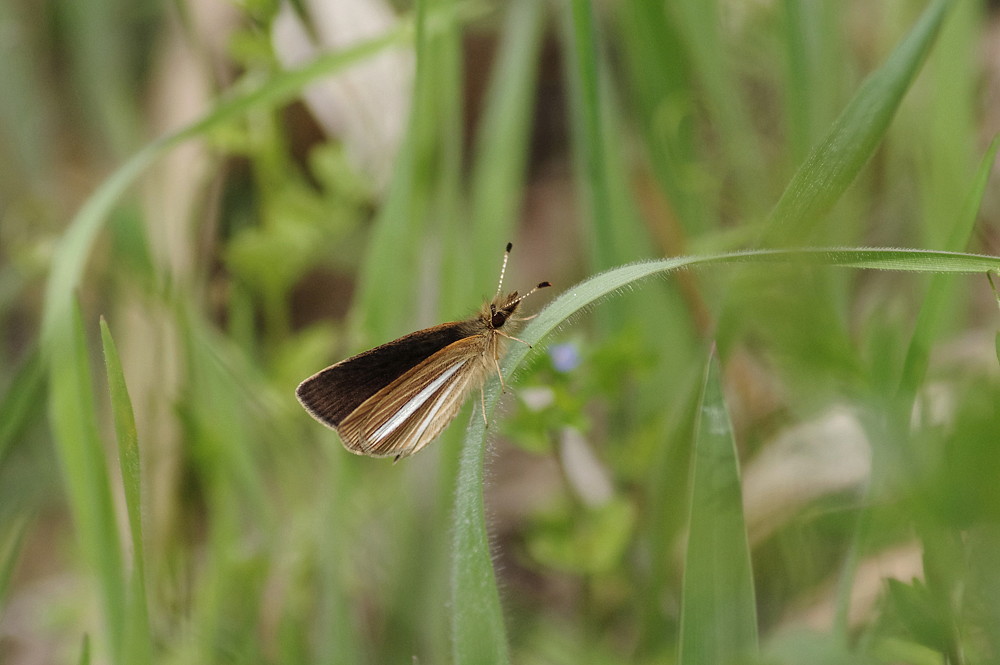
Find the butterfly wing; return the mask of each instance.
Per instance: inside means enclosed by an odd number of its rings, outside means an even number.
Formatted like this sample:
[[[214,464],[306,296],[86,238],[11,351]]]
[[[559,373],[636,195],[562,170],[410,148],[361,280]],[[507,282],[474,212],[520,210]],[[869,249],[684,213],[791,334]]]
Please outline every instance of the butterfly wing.
[[[415,332],[330,366],[302,382],[296,389],[296,394],[303,407],[315,418],[328,427],[338,429],[341,422],[364,402],[392,382],[449,345],[469,335],[469,322],[452,322]]]
[[[413,454],[432,441],[455,417],[469,391],[479,384],[488,370],[484,359],[496,341],[494,336],[478,334],[456,341],[425,360],[367,399],[340,421],[336,428],[347,449],[354,453],[378,457],[403,457]]]

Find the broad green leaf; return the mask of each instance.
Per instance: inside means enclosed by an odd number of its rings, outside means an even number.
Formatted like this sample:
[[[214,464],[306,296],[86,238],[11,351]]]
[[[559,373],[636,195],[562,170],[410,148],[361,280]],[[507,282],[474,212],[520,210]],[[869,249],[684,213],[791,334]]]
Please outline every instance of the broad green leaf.
[[[758,645],[756,606],[748,540],[744,521],[738,458],[730,420],[722,389],[720,367],[713,348],[706,370],[692,456],[692,491],[689,506],[689,533],[684,565],[679,652],[680,665],[699,665],[706,663],[729,665],[745,662],[756,653]]]

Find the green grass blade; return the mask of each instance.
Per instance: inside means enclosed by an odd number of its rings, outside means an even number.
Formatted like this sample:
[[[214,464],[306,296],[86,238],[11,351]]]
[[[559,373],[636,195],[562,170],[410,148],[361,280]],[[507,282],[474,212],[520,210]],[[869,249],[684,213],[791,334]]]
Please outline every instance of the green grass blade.
[[[592,264],[598,268],[606,268],[613,264],[614,257],[618,255],[613,230],[612,199],[604,142],[606,128],[602,114],[605,108],[602,97],[597,32],[595,25],[593,3],[589,0],[572,0],[569,4],[570,19],[569,33],[570,81],[571,107],[573,111],[576,157],[581,174],[577,179],[582,192],[584,211],[590,227],[590,253]]]
[[[95,404],[87,345],[79,308],[74,308],[68,343],[51,346],[48,350],[50,394],[49,411],[53,434],[65,481],[67,499],[74,522],[79,546],[91,570],[95,573],[106,625],[112,662],[121,662],[121,649],[126,614],[125,589],[121,551],[103,450],[95,417]]]
[[[543,36],[545,4],[532,0],[519,0],[510,4],[497,57],[486,98],[485,109],[476,137],[475,158],[471,181],[470,219],[475,226],[473,260],[464,298],[480,295],[472,290],[495,279],[498,257],[506,242],[511,241],[522,203],[524,178],[532,127],[531,120],[538,70],[537,60]]]
[[[123,652],[126,662],[143,662],[149,659],[150,636],[145,581],[144,546],[142,523],[140,454],[135,419],[119,356],[107,323],[102,317],[100,322],[103,348],[116,433],[118,442],[119,459],[130,531],[133,556],[132,578],[129,591],[129,607]]]
[[[518,336],[529,344],[536,345],[545,337],[584,310],[632,285],[654,276],[661,276],[683,267],[706,267],[725,264],[780,263],[813,266],[819,265],[914,272],[945,272],[973,274],[1000,269],[1000,257],[950,252],[875,248],[861,249],[759,250],[693,257],[680,257],[629,264],[603,272],[566,290],[542,310]],[[456,662],[505,662],[507,658],[505,631],[489,548],[483,504],[483,466],[486,430],[478,413],[474,413],[463,446],[456,495],[453,544],[452,603],[453,646]],[[502,363],[502,374],[511,376],[531,350],[527,345],[514,344]],[[492,415],[500,396],[494,380],[486,392],[486,415]]]
[[[946,275],[935,275],[932,279],[926,296],[922,303],[915,328],[905,358],[899,390],[900,417],[908,420],[913,400],[926,372],[931,347],[944,322],[944,313],[952,294],[952,279]],[[978,213],[1000,145],[1000,135],[994,139],[982,160],[971,189],[962,208],[957,216],[945,249],[956,250],[966,246],[974,228]]]
[[[26,427],[40,411],[39,405],[43,403],[45,391],[45,372],[38,349],[31,352],[18,370],[11,382],[6,393],[0,401],[0,464],[3,461],[13,444],[20,436]]]
[[[8,588],[23,544],[27,528],[31,521],[28,514],[23,514],[5,524],[0,532],[0,608],[4,607]]]
[[[692,456],[692,490],[689,508],[689,534],[686,553],[682,597],[679,660],[680,665],[699,665],[705,663],[724,665],[744,662],[756,652],[758,644],[755,598],[749,548],[743,514],[739,466],[732,428],[722,389],[719,364],[713,349],[706,369]]]
[[[795,174],[770,215],[761,242],[765,246],[802,244],[818,226],[825,214],[847,188],[878,146],[903,98],[928,54],[953,0],[933,0],[910,32],[880,68],[866,79],[858,92],[834,123],[827,135],[811,152]]]

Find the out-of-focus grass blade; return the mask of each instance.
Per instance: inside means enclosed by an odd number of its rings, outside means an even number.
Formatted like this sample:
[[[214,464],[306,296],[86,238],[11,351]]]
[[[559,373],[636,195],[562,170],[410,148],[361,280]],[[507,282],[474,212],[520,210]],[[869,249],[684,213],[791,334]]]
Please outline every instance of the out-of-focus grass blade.
[[[118,353],[106,321],[102,317],[100,323],[111,404],[118,443],[120,468],[122,476],[133,554],[133,567],[129,593],[123,653],[125,662],[143,662],[149,660],[150,637],[145,584],[144,544],[142,532],[141,487],[141,472],[137,430],[132,406]]]
[[[994,271],[987,272],[986,274],[991,288],[997,301],[998,306],[1000,306],[1000,291],[998,291],[993,278]],[[996,355],[999,363],[1000,361],[1000,332],[997,332],[995,339]]]
[[[602,115],[606,107],[603,102],[599,69],[598,39],[595,24],[593,3],[589,0],[570,0],[568,31],[571,63],[569,67],[572,116],[577,152],[576,159],[582,174],[578,179],[582,189],[583,205],[589,224],[592,265],[600,269],[610,267],[617,252],[613,230],[612,199],[604,145],[605,126]]]
[[[803,243],[820,222],[823,216],[847,188],[870,157],[881,140],[904,95],[910,86],[930,50],[953,0],[933,0],[910,32],[881,67],[867,78],[855,96],[834,123],[827,135],[811,152],[795,174],[770,215],[760,244],[766,246],[789,246]]]
[[[5,524],[0,532],[0,607],[3,607],[9,583],[22,546],[27,527],[30,522],[29,515],[22,514],[10,523]]]
[[[680,268],[735,263],[778,263],[833,266],[918,272],[952,272],[973,274],[1000,269],[1000,257],[920,250],[870,248],[860,249],[760,250],[706,256],[673,258],[629,264],[603,272],[568,289],[547,305],[518,336],[532,346],[585,309],[631,285],[653,276],[667,274]],[[453,649],[456,663],[481,662],[507,662],[508,656],[504,626],[489,548],[483,504],[483,463],[487,432],[479,413],[474,412],[464,441],[457,486],[454,519],[452,586]],[[527,344],[513,345],[502,364],[502,375],[511,377],[531,349]],[[486,392],[486,414],[493,413],[500,394],[494,382]]]
[[[104,454],[95,417],[95,404],[87,345],[79,308],[74,306],[69,338],[65,344],[54,344],[47,349],[50,368],[50,421],[65,481],[67,501],[74,520],[77,540],[85,558],[96,577],[106,624],[112,662],[122,662],[120,658],[126,609],[122,559]]]
[[[83,635],[79,664],[82,665],[89,665],[91,660],[90,655],[90,641],[88,633]]]
[[[942,323],[942,314],[952,291],[953,280],[948,275],[935,275],[931,280],[926,296],[923,300],[915,328],[908,348],[900,382],[898,401],[901,411],[900,416],[908,420],[913,400],[926,372],[931,345],[938,333]],[[992,142],[979,167],[973,186],[956,218],[945,249],[958,250],[965,246],[972,233],[985,190],[1000,146],[1000,135]]]
[[[739,466],[731,424],[722,389],[719,364],[713,349],[706,370],[692,457],[692,491],[689,509],[689,534],[685,558],[678,662],[682,665],[699,665],[707,663],[726,665],[745,662],[757,652],[758,642],[755,598],[749,548],[743,514]]]
[[[11,446],[24,430],[27,424],[33,420],[36,413],[40,412],[40,406],[43,402],[45,383],[45,375],[39,352],[35,348],[27,357],[12,380],[6,393],[0,401],[0,462],[2,462]]]
[[[497,258],[506,242],[510,240],[521,207],[528,146],[532,131],[531,116],[538,69],[538,54],[542,40],[546,4],[531,0],[518,0],[509,4],[496,62],[492,73],[483,116],[476,136],[475,159],[471,183],[470,219],[475,226],[473,260],[465,296],[471,297],[479,293],[469,291],[495,280]]]

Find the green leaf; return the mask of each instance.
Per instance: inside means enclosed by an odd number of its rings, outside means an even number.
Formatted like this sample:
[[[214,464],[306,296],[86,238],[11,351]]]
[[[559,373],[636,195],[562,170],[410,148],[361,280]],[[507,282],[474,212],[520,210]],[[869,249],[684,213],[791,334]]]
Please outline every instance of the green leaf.
[[[924,378],[928,364],[931,346],[945,322],[946,308],[953,294],[953,279],[946,275],[935,275],[932,279],[926,295],[922,302],[916,325],[908,347],[898,391],[898,416],[908,422],[915,396]],[[947,245],[944,249],[958,250],[966,246],[975,226],[979,210],[1000,145],[1000,135],[994,139],[982,160],[971,189],[962,207],[955,218]]]
[[[144,542],[142,532],[141,473],[138,437],[133,409],[126,385],[119,356],[107,323],[102,316],[100,323],[111,404],[118,443],[120,469],[122,477],[132,545],[133,566],[126,619],[124,654],[125,662],[141,662],[149,660],[150,636],[145,581]]]
[[[47,348],[50,392],[49,414],[57,452],[65,479],[67,499],[76,531],[76,538],[88,564],[95,573],[106,625],[112,662],[120,662],[126,612],[122,559],[103,448],[95,417],[95,401],[86,339],[78,306],[74,307],[70,328],[48,341],[59,340],[65,331],[70,335],[65,343],[52,345]]]
[[[909,249],[819,249],[804,250],[758,250],[692,257],[678,257],[624,265],[596,275],[566,290],[543,309],[518,336],[527,343],[514,345],[501,363],[503,376],[512,376],[534,345],[578,314],[601,300],[645,279],[686,267],[706,267],[725,264],[780,263],[814,266],[820,265],[915,272],[948,272],[973,274],[1000,269],[1000,257],[960,253]],[[486,429],[478,409],[474,408],[461,455],[454,518],[452,585],[452,607],[453,649],[456,663],[481,662],[508,662],[506,633],[491,559],[483,505],[483,465],[486,443]],[[494,377],[484,389],[487,418],[494,412],[500,395],[498,382]]]
[[[694,443],[688,544],[686,553],[682,596],[679,659],[681,665],[711,663],[723,665],[744,662],[757,651],[758,643],[755,599],[749,548],[743,514],[739,466],[732,428],[722,389],[719,365],[713,348],[706,371]]]
[[[40,411],[40,406],[43,402],[45,391],[45,373],[39,352],[35,349],[31,351],[13,378],[5,395],[0,400],[0,462],[2,462],[14,443],[21,435],[27,426]]]
[[[871,156],[882,139],[897,109],[928,54],[953,0],[934,0],[910,32],[881,67],[867,78],[855,96],[834,123],[827,135],[810,153],[793,177],[770,215],[760,244],[767,246],[789,246],[803,243],[817,227],[825,214],[848,187]]]

